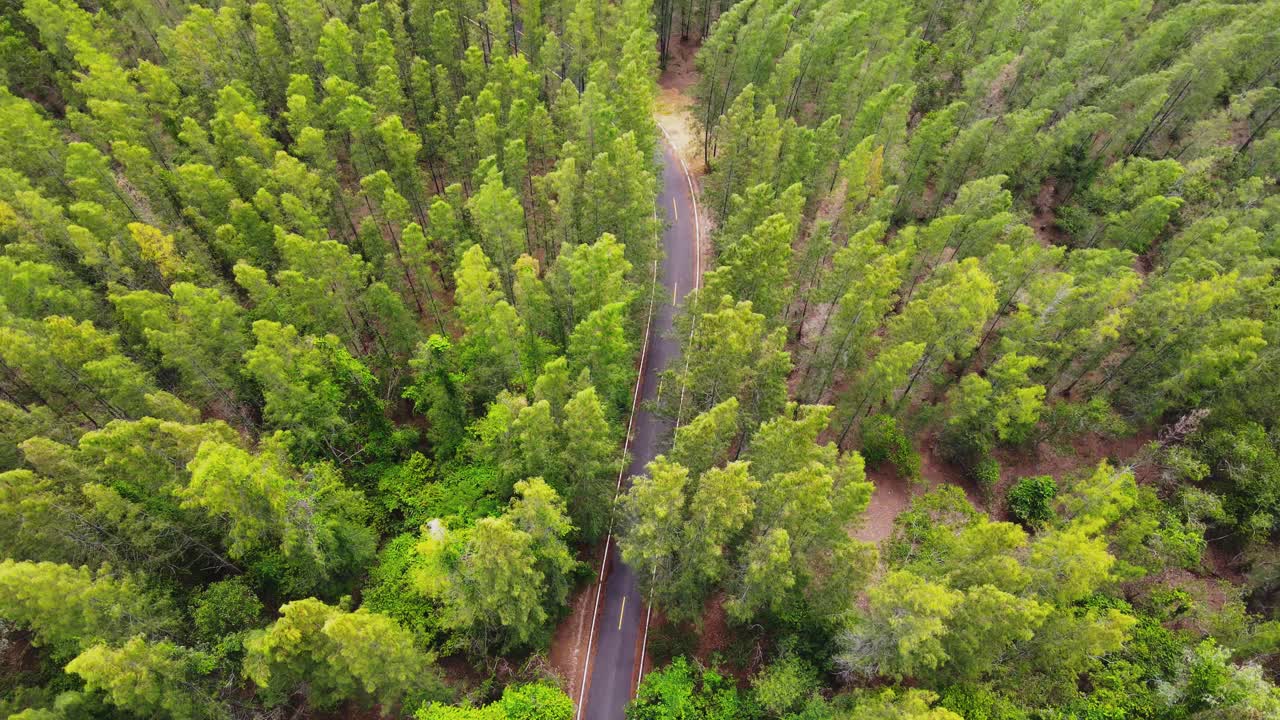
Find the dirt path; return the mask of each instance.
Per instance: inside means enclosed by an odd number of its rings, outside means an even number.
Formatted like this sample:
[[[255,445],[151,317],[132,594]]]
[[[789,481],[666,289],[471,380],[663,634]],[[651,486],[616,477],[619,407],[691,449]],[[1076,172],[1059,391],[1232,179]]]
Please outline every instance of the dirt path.
[[[573,596],[570,603],[570,614],[558,626],[552,638],[549,655],[549,664],[562,677],[562,685],[571,697],[576,698],[581,695],[584,664],[586,660],[587,634],[589,630],[594,594],[594,585],[588,585]]]
[[[912,496],[912,489],[909,482],[900,478],[887,463],[885,467],[880,467],[868,471],[867,478],[876,486],[865,516],[864,524],[853,534],[855,538],[863,541],[879,543],[885,540],[891,535],[895,518],[909,507]]]
[[[699,178],[705,171],[701,149],[701,141],[691,111],[693,104],[693,85],[698,81],[693,59],[697,49],[696,45],[673,40],[672,53],[667,69],[659,78],[659,91],[655,111],[655,119],[669,137],[692,174]]]

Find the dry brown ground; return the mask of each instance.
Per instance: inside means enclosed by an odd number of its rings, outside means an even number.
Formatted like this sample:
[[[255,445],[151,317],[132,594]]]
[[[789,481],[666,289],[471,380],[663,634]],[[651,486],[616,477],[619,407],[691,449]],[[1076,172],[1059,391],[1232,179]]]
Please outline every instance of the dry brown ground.
[[[570,613],[558,626],[553,636],[548,659],[551,669],[560,677],[562,686],[576,702],[582,689],[583,669],[586,661],[591,619],[597,585],[593,583],[578,592],[571,598]]]
[[[672,54],[666,71],[661,75],[655,113],[655,119],[669,137],[696,180],[705,170],[701,149],[701,141],[690,110],[693,104],[692,87],[698,77],[692,61],[698,47],[692,43],[684,43],[674,40],[672,46]]]
[[[1120,438],[1110,438],[1090,433],[1074,439],[1069,448],[1056,448],[1045,442],[1032,450],[1000,448],[994,454],[1001,464],[1001,479],[989,498],[957,467],[947,462],[939,455],[934,433],[917,437],[915,445],[922,458],[923,484],[916,486],[897,476],[890,465],[869,469],[867,475],[876,487],[863,525],[854,535],[859,539],[878,543],[890,537],[895,517],[908,507],[912,498],[942,484],[952,484],[962,488],[971,502],[997,520],[1008,519],[1007,510],[1000,500],[1011,485],[1021,478],[1036,475],[1051,475],[1058,479],[1077,473],[1091,471],[1102,460],[1125,464],[1137,459],[1145,446],[1155,438],[1154,431],[1145,430],[1134,435]],[[1140,482],[1147,469],[1141,466],[1138,470]]]

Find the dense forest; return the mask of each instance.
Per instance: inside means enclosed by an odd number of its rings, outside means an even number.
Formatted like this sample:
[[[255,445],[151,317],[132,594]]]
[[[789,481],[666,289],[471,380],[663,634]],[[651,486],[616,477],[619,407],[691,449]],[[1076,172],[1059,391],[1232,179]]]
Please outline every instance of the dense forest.
[[[600,549],[615,542],[655,615],[628,720],[1260,720],[1280,717],[1280,69],[1280,0],[372,0],[104,0],[0,0],[0,716],[24,720],[414,717],[420,720],[609,718],[548,655],[604,574]],[[622,483],[663,262],[661,203],[664,146],[693,166],[705,233],[703,283],[679,301],[671,337],[682,351],[643,410],[664,419],[658,457]],[[657,115],[673,116],[690,142],[664,145]],[[895,490],[910,498],[878,528],[870,520]]]
[[[474,662],[474,701],[495,701],[485,717],[563,716],[573,705],[546,673],[519,665],[494,686],[496,662],[543,647],[581,570],[574,548],[596,540],[607,522],[640,330],[634,303],[657,261],[654,238],[656,45],[646,5],[395,2],[115,3],[34,0],[3,7],[4,91],[0,98],[0,435],[0,611],[6,654],[0,715],[25,718],[297,716],[326,710],[445,717],[466,684],[448,683],[437,659],[456,655]]]

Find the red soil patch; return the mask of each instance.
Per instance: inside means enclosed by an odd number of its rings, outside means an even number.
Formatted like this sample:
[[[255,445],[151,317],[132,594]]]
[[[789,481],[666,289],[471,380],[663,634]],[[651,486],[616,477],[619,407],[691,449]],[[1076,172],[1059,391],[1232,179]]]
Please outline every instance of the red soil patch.
[[[1238,586],[1244,585],[1247,579],[1244,573],[1240,569],[1240,556],[1227,542],[1211,542],[1207,544],[1205,553],[1202,561],[1209,570],[1210,574]]]
[[[893,468],[887,464],[868,471],[867,478],[876,486],[865,516],[864,524],[852,535],[857,539],[869,542],[880,543],[891,535],[896,516],[908,508],[913,495],[911,484],[897,475]]]
[[[1101,460],[1108,460],[1118,465],[1135,464],[1135,474],[1140,482],[1150,481],[1155,468],[1140,462],[1145,448],[1156,439],[1155,429],[1145,428],[1133,435],[1116,438],[1090,433],[1072,439],[1068,448],[1057,448],[1049,443],[1040,443],[1034,450],[1012,449],[1000,449],[994,452],[1002,467],[1001,481],[1015,481],[1020,478],[1035,475],[1051,475],[1058,478],[1080,471],[1091,471]]]
[[[673,39],[668,67],[659,78],[659,92],[655,109],[655,119],[670,138],[674,147],[696,179],[705,172],[702,153],[702,138],[691,113],[693,102],[692,87],[697,81],[697,73],[693,61],[698,45]]]
[[[886,462],[867,471],[867,477],[876,487],[865,515],[865,523],[852,535],[857,539],[878,543],[882,542],[892,534],[893,525],[897,515],[906,510],[914,497],[945,484],[960,486],[972,504],[981,509],[985,504],[980,490],[960,469],[943,460],[936,450],[935,437],[929,433],[916,438],[915,447],[922,459],[921,470],[922,482],[914,484],[898,475],[893,466]]]
[[[921,457],[923,483],[915,485],[900,477],[888,463],[867,470],[867,477],[876,487],[865,516],[864,524],[853,534],[856,539],[879,543],[891,536],[895,517],[908,508],[913,497],[944,484],[956,485],[962,488],[973,505],[985,511],[993,520],[1008,520],[1007,511],[1002,500],[1007,489],[1020,478],[1037,475],[1049,475],[1058,478],[1092,470],[1104,459],[1123,465],[1139,460],[1144,448],[1156,437],[1153,430],[1145,430],[1132,436],[1117,438],[1088,434],[1075,439],[1069,448],[1060,449],[1043,442],[1034,450],[1001,448],[994,453],[1001,464],[1001,480],[988,497],[960,468],[944,460],[938,452],[936,434],[927,433],[917,437],[915,445]],[[1134,468],[1140,482],[1149,482],[1153,467],[1140,463]]]
[[[702,620],[702,625],[696,655],[703,663],[707,663],[712,654],[724,651],[728,646],[729,631],[727,614],[724,608],[725,594],[717,592],[707,600]]]
[[[40,659],[39,652],[31,645],[32,633],[23,630],[9,629],[0,640],[0,677],[7,678],[17,678],[20,674],[37,672],[40,667]]]
[[[596,583],[592,582],[574,594],[569,601],[570,612],[560,623],[553,634],[548,655],[549,669],[560,678],[560,683],[576,702],[582,690],[583,670],[588,659],[587,650],[590,638],[592,614],[595,606]],[[591,548],[588,556],[583,559],[593,570],[598,570],[602,547]]]
[[[664,88],[673,88],[680,91],[690,91],[698,79],[698,74],[694,60],[701,43],[690,40],[682,40],[676,36],[672,36],[668,50],[669,54],[667,66],[659,78],[659,85]]]
[[[758,635],[750,657],[744,666],[738,666],[737,662],[729,661],[722,657],[718,658],[719,662],[713,662],[713,656],[726,654],[735,641],[741,643],[743,639],[734,635],[750,631],[744,626],[732,627],[724,607],[726,595],[718,591],[707,600],[701,620],[701,631],[695,656],[704,666],[714,667],[723,674],[734,677],[740,687],[747,687],[751,678],[764,664],[764,647]]]
[[[1034,209],[1031,221],[1031,226],[1038,240],[1046,247],[1056,245],[1066,245],[1069,239],[1066,233],[1057,225],[1055,209],[1060,203],[1057,195],[1056,178],[1046,177],[1041,186],[1033,204]]]

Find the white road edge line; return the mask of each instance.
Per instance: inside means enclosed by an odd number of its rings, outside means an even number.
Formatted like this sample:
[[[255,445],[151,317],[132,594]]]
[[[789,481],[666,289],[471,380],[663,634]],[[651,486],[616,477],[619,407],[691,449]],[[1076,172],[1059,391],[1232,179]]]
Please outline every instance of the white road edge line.
[[[685,176],[689,191],[690,200],[694,213],[695,241],[694,255],[695,263],[695,289],[700,288],[702,280],[701,263],[701,240],[700,211],[697,196],[691,175],[685,162],[677,147],[666,129],[659,124],[659,128],[671,147],[678,161]]]
[[[640,362],[637,379],[633,393],[633,400],[620,462],[621,466],[615,488],[615,502],[620,491],[622,480],[626,471],[625,459],[629,448],[640,390],[643,381],[655,301],[658,269],[658,262],[655,258],[653,265],[650,299]],[[585,705],[586,682],[592,663],[592,653],[596,624],[598,619],[605,572],[611,547],[613,519],[611,512],[604,551],[597,581],[597,590],[594,601],[591,627],[580,687],[575,720],[581,720]],[[655,222],[655,239],[657,239],[657,231]],[[656,221],[656,207],[653,215]]]
[[[702,280],[701,265],[701,237],[700,218],[697,197],[691,175],[678,149],[665,129],[659,123],[659,128],[667,141],[680,164],[688,185],[690,201],[694,212],[695,242],[694,249],[695,272],[694,289],[700,289]],[[646,616],[636,684],[637,690],[643,678],[647,638],[649,633],[652,608],[651,595],[650,600],[646,602]],[[692,323],[690,339],[696,326],[696,317]],[[683,402],[683,385],[682,387],[681,410]],[[689,361],[686,357],[686,373]],[[673,197],[673,211],[676,204]],[[656,581],[656,567],[653,574]],[[677,430],[679,425],[679,417],[677,423]]]

